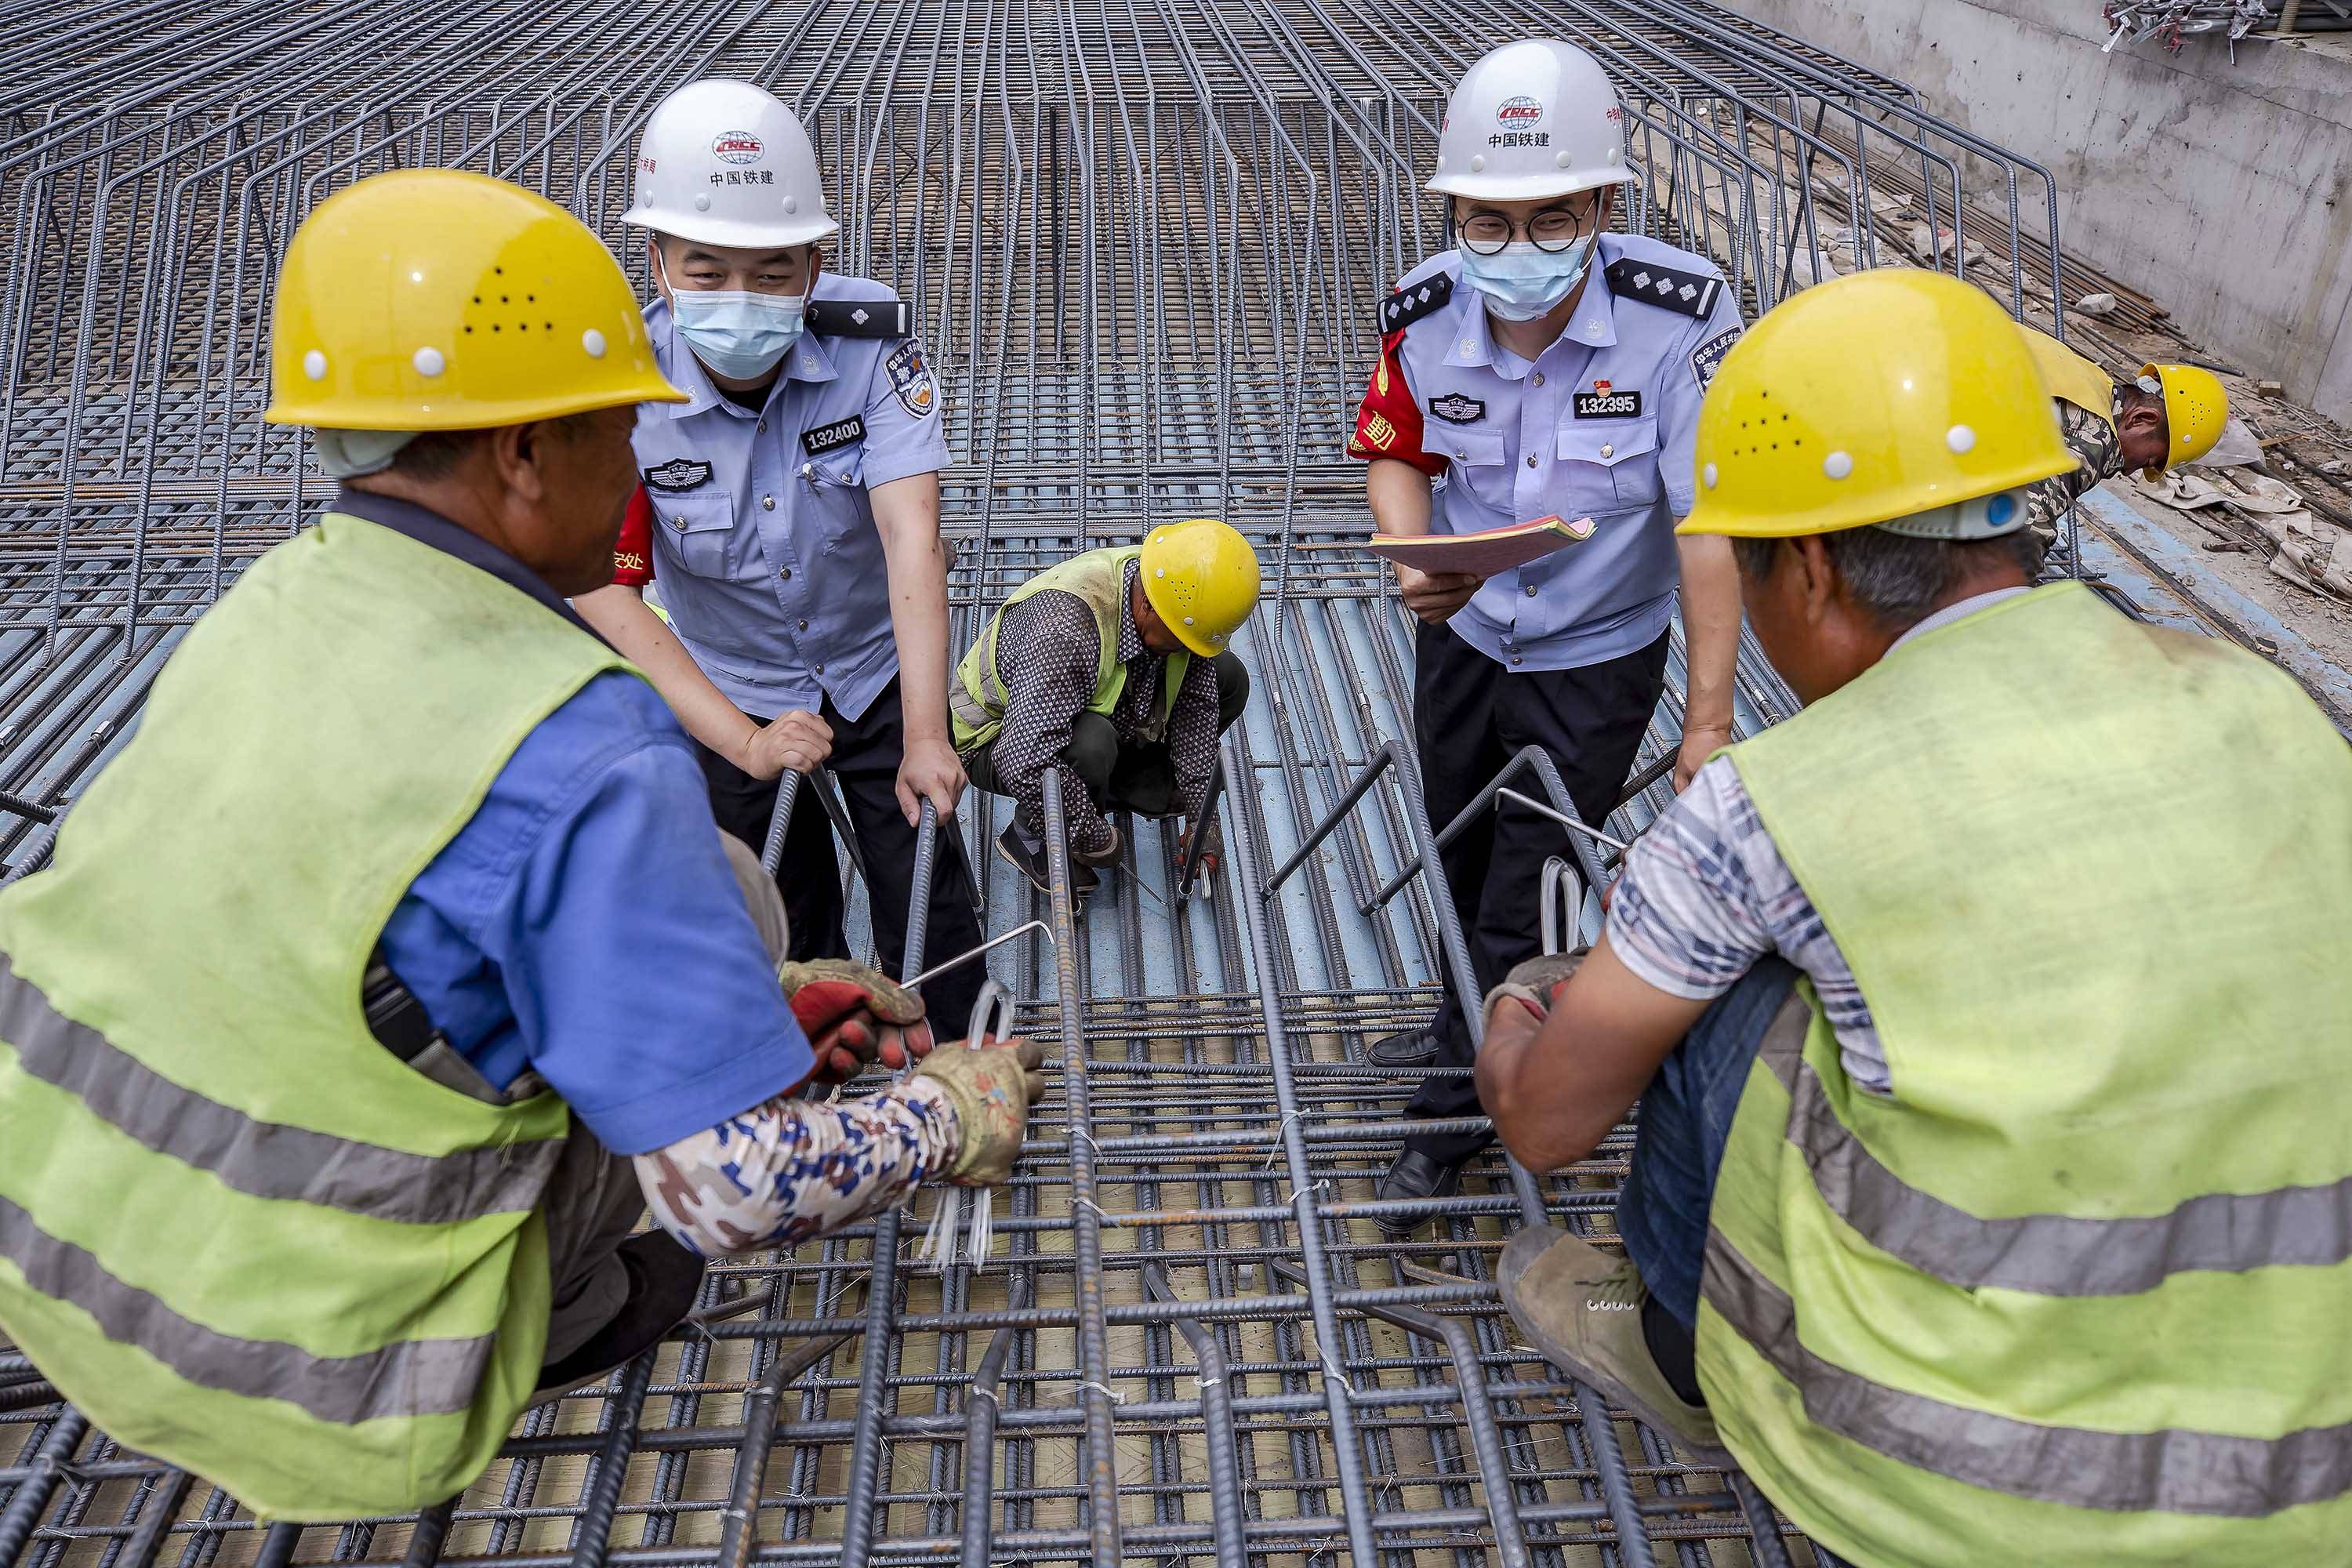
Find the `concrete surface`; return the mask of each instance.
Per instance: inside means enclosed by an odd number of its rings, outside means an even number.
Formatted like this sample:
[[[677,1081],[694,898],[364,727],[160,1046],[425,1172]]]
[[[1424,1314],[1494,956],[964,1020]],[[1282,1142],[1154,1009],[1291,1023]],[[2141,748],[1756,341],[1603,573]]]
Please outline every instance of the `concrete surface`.
[[[2069,251],[2168,306],[2181,328],[2252,376],[2277,379],[2291,396],[2343,423],[2352,423],[2352,63],[2339,39],[2308,47],[2247,38],[2231,64],[2226,42],[2195,37],[2177,58],[2154,44],[2102,54],[2105,34],[2096,0],[1726,0],[1732,8],[1915,85],[1931,110],[2049,167],[2059,184],[2063,235]]]

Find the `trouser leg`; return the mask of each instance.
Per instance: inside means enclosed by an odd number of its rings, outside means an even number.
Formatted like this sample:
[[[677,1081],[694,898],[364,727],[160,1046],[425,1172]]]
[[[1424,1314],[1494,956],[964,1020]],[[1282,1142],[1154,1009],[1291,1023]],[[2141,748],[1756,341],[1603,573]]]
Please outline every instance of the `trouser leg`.
[[[1663,686],[1667,641],[1664,635],[1644,648],[1594,665],[1566,670],[1498,674],[1493,680],[1491,763],[1460,790],[1456,810],[1511,757],[1532,743],[1549,755],[1580,816],[1597,826],[1612,807],[1633,764]],[[1538,950],[1541,872],[1546,858],[1567,851],[1560,826],[1525,807],[1504,802],[1492,814],[1475,883],[1456,882],[1457,901],[1475,901],[1465,933],[1476,975],[1469,985],[1451,985],[1436,1063],[1467,1068],[1475,1059],[1462,1006],[1475,1006],[1486,990]],[[1430,1079],[1413,1103],[1423,1115],[1475,1114],[1476,1093],[1471,1079]],[[1415,1144],[1444,1164],[1464,1160],[1494,1141],[1489,1131],[1432,1139]],[[1451,741],[1438,715],[1440,744]],[[1536,793],[1535,780],[1528,779],[1522,792]],[[1458,875],[1449,858],[1448,878]]]
[[[1799,973],[1782,959],[1764,959],[1707,1009],[1665,1059],[1641,1098],[1634,1152],[1615,1213],[1619,1233],[1656,1301],[1686,1331],[1694,1330],[1713,1189],[1750,1068],[1768,1035],[1783,1034],[1800,1047],[1811,1012],[1795,989]]]
[[[908,913],[911,900],[918,828],[906,818],[897,795],[897,777],[904,754],[904,725],[898,683],[893,680],[856,720],[844,719],[827,701],[821,714],[834,731],[834,752],[828,765],[839,783],[869,879],[867,899],[878,960],[886,973],[903,976]],[[953,817],[938,823],[923,961],[927,966],[976,947],[982,939],[962,838]],[[987,974],[976,963],[940,976],[924,986],[926,1009],[941,1038],[960,1038]]]
[[[792,942],[788,956],[796,960],[847,956],[840,874],[829,820],[804,784],[794,804],[775,879],[788,919]],[[779,788],[778,779],[756,779],[705,746],[697,745],[713,811],[721,830],[759,851],[764,846]]]

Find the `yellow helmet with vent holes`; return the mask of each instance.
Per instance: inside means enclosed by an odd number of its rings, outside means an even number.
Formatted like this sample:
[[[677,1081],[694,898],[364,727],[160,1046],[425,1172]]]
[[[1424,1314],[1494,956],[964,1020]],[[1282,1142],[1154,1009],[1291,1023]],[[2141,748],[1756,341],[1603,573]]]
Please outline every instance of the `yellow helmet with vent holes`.
[[[1854,274],[1806,289],[1769,312],[1728,352],[1705,397],[1696,437],[1698,503],[1678,531],[1762,538],[1822,533],[1915,517],[2011,490],[2073,469],[2078,461],[2063,442],[2049,393],[2020,330],[1987,294],[1957,279],[1919,268],[1885,268]]]
[[[592,232],[562,208],[520,187],[466,171],[435,169],[393,172],[362,180],[322,202],[296,232],[278,277],[272,326],[270,423],[350,430],[409,431],[491,428],[632,404],[687,400],[659,372],[634,292],[612,256]]]
[[[1206,658],[1221,654],[1253,610],[1260,595],[1260,566],[1254,548],[1239,531],[1217,519],[1194,518],[1153,528],[1143,542],[1139,569],[1147,601],[1171,631],[1191,652]]]
[[[2193,365],[2148,363],[2141,366],[2140,377],[2156,379],[2159,384],[2168,422],[2168,468],[2176,468],[2203,457],[2219,443],[2229,416],[2228,395],[2221,380],[2210,371]]]

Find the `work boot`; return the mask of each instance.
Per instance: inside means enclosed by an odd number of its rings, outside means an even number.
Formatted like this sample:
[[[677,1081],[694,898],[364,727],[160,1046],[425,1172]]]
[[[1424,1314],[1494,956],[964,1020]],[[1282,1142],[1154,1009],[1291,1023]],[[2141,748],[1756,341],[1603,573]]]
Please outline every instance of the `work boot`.
[[[1460,1194],[1463,1168],[1460,1163],[1445,1164],[1410,1145],[1401,1152],[1375,1187],[1375,1197],[1383,1200],[1448,1198]],[[1392,1240],[1402,1240],[1419,1228],[1429,1216],[1391,1215],[1375,1215],[1375,1224]]]
[[[1424,1030],[1409,1030],[1381,1037],[1367,1048],[1365,1058],[1368,1064],[1383,1068],[1407,1068],[1425,1065],[1434,1059],[1439,1046],[1435,1036]]]
[[[1504,1250],[1497,1274],[1502,1300],[1521,1332],[1549,1363],[1597,1389],[1608,1399],[1674,1440],[1685,1453],[1702,1463],[1728,1467],[1732,1462],[1707,1408],[1683,1402],[1650,1353],[1643,1329],[1643,1306],[1649,1293],[1633,1262],[1547,1226],[1530,1226],[1515,1233]]]
[[[1016,825],[1009,825],[997,839],[998,855],[1018,870],[1042,894],[1051,897],[1048,859],[1042,843],[1034,849],[1023,842]],[[1072,900],[1082,900],[1097,889],[1099,879],[1094,869],[1074,859],[1070,861]]]
[[[690,1312],[702,1279],[706,1261],[663,1231],[628,1237],[616,1250],[628,1276],[628,1293],[614,1317],[570,1354],[541,1368],[532,1403],[541,1403],[587,1384],[601,1381],[660,1341]]]

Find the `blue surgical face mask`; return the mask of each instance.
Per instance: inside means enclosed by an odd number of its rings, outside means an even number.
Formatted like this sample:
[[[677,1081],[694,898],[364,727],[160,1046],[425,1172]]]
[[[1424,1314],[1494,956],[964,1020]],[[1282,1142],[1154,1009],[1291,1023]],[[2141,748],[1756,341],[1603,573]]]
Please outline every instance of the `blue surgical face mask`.
[[[1591,255],[1590,238],[1575,240],[1567,249],[1551,253],[1526,241],[1512,242],[1494,255],[1482,255],[1465,247],[1459,252],[1462,278],[1484,296],[1488,310],[1506,321],[1529,321],[1541,317],[1565,300],[1586,274]]]
[[[753,381],[770,374],[798,342],[803,331],[804,295],[784,296],[749,291],[678,289],[671,288],[672,312],[679,335],[709,370],[730,380]]]

